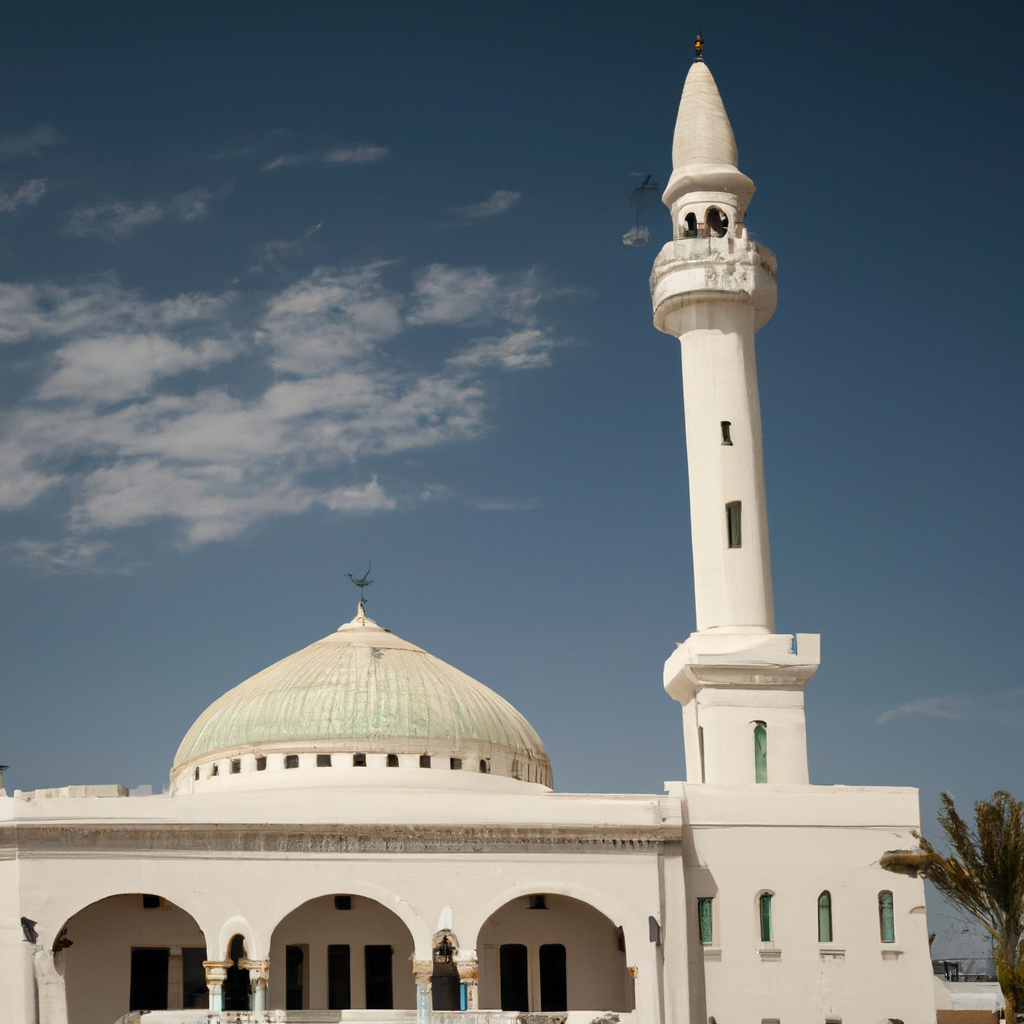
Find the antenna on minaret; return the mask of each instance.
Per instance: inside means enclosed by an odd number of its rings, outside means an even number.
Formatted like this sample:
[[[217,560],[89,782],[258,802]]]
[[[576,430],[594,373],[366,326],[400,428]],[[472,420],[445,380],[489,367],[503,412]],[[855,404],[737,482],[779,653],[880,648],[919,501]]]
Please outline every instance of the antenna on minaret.
[[[362,611],[362,607],[366,602],[363,593],[364,589],[374,582],[368,577],[373,563],[368,563],[368,568],[366,574],[360,578],[351,573],[346,574],[352,583],[359,588],[359,600],[360,612]]]

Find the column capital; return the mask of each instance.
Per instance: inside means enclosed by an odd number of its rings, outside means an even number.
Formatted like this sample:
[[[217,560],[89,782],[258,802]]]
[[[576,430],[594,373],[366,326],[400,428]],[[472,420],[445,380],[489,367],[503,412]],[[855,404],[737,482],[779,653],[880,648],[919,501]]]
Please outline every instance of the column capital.
[[[207,985],[221,985],[226,981],[228,969],[233,966],[233,961],[229,960],[225,961],[204,961],[203,964],[205,970]]]
[[[250,975],[250,983],[268,982],[270,965],[269,960],[265,959],[261,960],[243,958],[238,960],[238,967],[243,970],[247,970]]]

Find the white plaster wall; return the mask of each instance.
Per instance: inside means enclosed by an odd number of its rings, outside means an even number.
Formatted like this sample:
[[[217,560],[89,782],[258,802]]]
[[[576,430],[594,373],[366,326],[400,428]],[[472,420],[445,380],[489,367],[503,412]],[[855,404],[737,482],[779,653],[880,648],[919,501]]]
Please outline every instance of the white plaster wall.
[[[0,1021],[20,1022],[29,1020],[29,1013],[35,1011],[28,957],[34,947],[25,941],[20,921],[24,913],[20,904],[18,861],[12,856],[5,856],[6,851],[0,851]],[[0,809],[10,801],[0,794]]]
[[[416,1009],[416,992],[411,963],[414,949],[413,937],[400,918],[377,902],[358,895],[352,897],[352,910],[340,911],[335,908],[333,894],[310,901],[288,914],[274,930],[270,950],[271,971],[270,976],[269,1009],[284,1009],[286,1004],[285,949],[286,945],[306,945],[306,984],[304,994],[304,1009],[328,1009],[327,946],[333,944],[346,944],[350,947],[352,1009],[365,1009],[365,974],[363,946],[368,945],[391,945],[393,949],[393,983],[394,1009]]]
[[[206,947],[206,939],[196,922],[184,911],[171,904],[162,905],[159,909],[144,909],[140,892],[110,897],[83,909],[68,920],[68,936],[74,944],[60,953],[55,958],[64,975],[69,1024],[110,1024],[129,1011],[131,947]],[[145,891],[160,895],[158,888]]]
[[[546,894],[547,909],[528,909],[528,896],[518,897],[497,910],[482,928],[477,939],[477,951],[480,967],[480,1007],[500,1010],[500,946],[509,942],[527,945],[530,1010],[539,1012],[541,1008],[539,948],[542,944],[559,943],[566,947],[567,1007],[572,1010],[628,1011],[633,1009],[632,984],[626,973],[627,953],[619,950],[618,930],[610,920],[588,905],[568,897]]]
[[[705,959],[706,1013],[720,1021],[777,1018],[784,1021],[822,1021],[827,1015],[847,1022],[901,1019],[907,1024],[934,1024],[934,1010],[923,882],[883,871],[878,862],[884,851],[917,845],[910,832],[917,827],[916,792],[832,787],[685,787],[693,833],[693,860],[687,867],[687,915],[695,921],[698,897],[714,897],[714,942],[710,952],[693,946],[693,955]],[[881,943],[877,895],[884,889],[894,894],[896,943]],[[817,898],[824,889],[832,893],[833,941],[817,942]],[[758,898],[764,890],[773,893],[773,942],[760,942]],[[781,959],[762,959],[762,950]]]
[[[726,300],[695,303],[680,312],[682,366],[697,626],[698,631],[713,629],[773,632],[774,623],[760,417],[754,343],[754,309],[752,304]],[[742,501],[742,547],[728,548],[725,504],[734,501]],[[732,445],[722,445],[721,421],[731,422]]]

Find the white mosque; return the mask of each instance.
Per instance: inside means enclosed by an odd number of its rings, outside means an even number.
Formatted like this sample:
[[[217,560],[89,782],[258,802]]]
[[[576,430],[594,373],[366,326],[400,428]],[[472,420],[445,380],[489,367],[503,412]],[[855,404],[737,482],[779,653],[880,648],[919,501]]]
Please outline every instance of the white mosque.
[[[886,852],[915,847],[919,799],[914,789],[811,785],[808,777],[803,691],[819,665],[819,636],[775,633],[754,340],[776,305],[775,259],[748,237],[744,217],[755,186],[738,168],[734,137],[713,77],[699,55],[685,80],[673,142],[673,171],[665,195],[675,236],[656,258],[652,280],[655,326],[681,340],[697,625],[665,662],[664,687],[682,706],[687,781],[666,783],[664,794],[615,795],[556,793],[544,744],[526,720],[495,692],[358,612],[352,621],[228,691],[201,714],[178,748],[165,795],[129,799],[123,786],[75,786],[0,796],[0,1024],[116,1024],[195,1024],[218,1021],[414,1024],[934,1024],[936,1017],[922,881],[881,868]]]

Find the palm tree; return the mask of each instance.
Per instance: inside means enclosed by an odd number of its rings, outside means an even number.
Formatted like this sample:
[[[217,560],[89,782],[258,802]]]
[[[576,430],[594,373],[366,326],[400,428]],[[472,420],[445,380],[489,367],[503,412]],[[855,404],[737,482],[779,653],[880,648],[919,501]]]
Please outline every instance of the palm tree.
[[[921,851],[895,851],[882,858],[882,867],[899,873],[924,874],[948,902],[976,919],[991,934],[997,975],[1006,1005],[1006,1022],[1015,1022],[1024,1011],[1024,951],[1021,946],[1024,935],[1024,803],[999,790],[989,800],[976,802],[974,827],[960,817],[948,793],[941,793],[943,808],[938,817],[951,853],[945,858],[923,837],[917,836]]]

